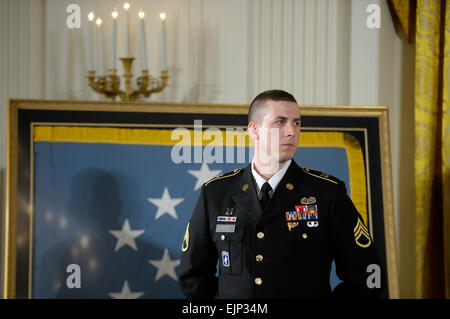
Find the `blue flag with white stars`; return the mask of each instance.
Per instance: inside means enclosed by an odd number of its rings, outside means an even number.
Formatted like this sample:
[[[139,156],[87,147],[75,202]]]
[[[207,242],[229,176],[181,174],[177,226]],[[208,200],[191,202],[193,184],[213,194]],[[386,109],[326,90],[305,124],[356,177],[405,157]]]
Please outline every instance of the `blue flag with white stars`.
[[[33,222],[32,243],[31,288],[32,298],[183,298],[176,272],[179,262],[184,234],[199,195],[202,184],[216,176],[240,167],[245,167],[248,163],[175,163],[171,159],[172,145],[144,145],[117,143],[34,141],[34,198],[32,216]],[[345,151],[338,148],[332,149],[304,148],[298,151],[294,159],[301,165],[322,169],[348,183],[348,172],[340,168],[333,172],[333,167],[340,167],[347,162]],[[320,151],[327,152],[328,156],[321,156]],[[336,278],[332,279],[332,287],[337,283]]]

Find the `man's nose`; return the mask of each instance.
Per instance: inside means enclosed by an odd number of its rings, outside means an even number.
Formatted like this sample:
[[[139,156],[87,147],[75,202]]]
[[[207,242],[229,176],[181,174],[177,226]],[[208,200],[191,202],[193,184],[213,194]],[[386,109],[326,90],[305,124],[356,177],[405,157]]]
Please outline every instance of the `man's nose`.
[[[294,125],[291,123],[287,123],[285,129],[285,134],[286,136],[290,136],[294,135],[295,129]]]

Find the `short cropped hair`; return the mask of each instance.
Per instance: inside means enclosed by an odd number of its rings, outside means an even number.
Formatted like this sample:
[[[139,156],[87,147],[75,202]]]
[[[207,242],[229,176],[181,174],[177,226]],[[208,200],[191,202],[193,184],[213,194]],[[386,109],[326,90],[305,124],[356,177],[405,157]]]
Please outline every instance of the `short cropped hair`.
[[[285,91],[276,89],[274,90],[268,90],[261,93],[256,96],[251,103],[249,109],[248,115],[248,119],[249,123],[252,122],[261,123],[264,116],[266,104],[267,101],[285,101],[292,102],[298,104],[296,100],[293,95]]]

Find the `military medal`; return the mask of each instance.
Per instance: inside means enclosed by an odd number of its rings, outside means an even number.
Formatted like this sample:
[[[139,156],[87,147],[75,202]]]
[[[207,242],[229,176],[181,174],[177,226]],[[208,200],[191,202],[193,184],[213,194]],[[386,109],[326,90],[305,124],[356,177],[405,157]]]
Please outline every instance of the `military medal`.
[[[235,222],[237,221],[237,217],[225,216],[218,216],[217,219],[217,221],[226,222]]]
[[[293,211],[289,211],[285,213],[286,215],[286,221],[296,221],[297,219],[297,212]]]
[[[318,214],[317,205],[313,204],[312,205],[308,204],[310,205],[297,205],[295,206],[298,218],[298,220],[317,220],[318,218]]]
[[[289,231],[299,226],[299,221],[306,220],[306,225],[310,228],[315,228],[319,226],[317,204],[312,204],[316,202],[316,197],[305,197],[301,199],[302,205],[295,205],[295,211],[289,211],[285,212],[287,224]]]

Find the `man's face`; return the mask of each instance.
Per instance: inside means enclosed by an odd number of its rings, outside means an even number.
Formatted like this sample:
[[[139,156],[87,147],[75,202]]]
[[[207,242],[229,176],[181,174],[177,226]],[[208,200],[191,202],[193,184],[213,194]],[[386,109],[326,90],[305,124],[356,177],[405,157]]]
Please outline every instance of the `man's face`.
[[[259,141],[259,146],[261,154],[267,156],[272,160],[277,159],[279,163],[283,163],[293,158],[298,146],[300,134],[300,113],[296,103],[285,101],[267,101],[266,103],[265,114],[260,124],[255,123],[254,126],[257,133],[256,137]]]

